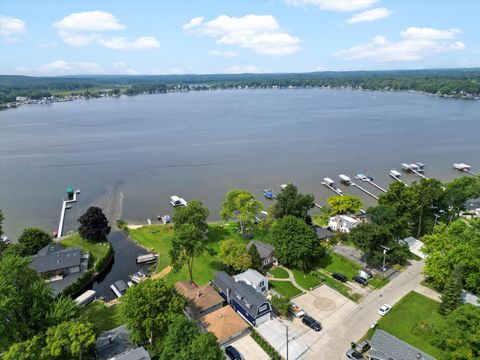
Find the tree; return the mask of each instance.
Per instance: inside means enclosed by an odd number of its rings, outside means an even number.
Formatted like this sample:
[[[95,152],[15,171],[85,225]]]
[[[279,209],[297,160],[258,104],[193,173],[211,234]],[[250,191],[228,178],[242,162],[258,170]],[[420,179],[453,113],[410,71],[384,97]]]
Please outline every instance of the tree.
[[[248,253],[250,256],[251,263],[250,267],[256,269],[256,270],[260,270],[262,267],[262,261],[260,255],[256,246],[253,242],[250,247],[249,246]]]
[[[374,207],[369,207],[366,212],[367,218],[373,223],[382,227],[388,231],[393,238],[402,239],[410,235],[408,215],[400,213],[395,206],[382,204]]]
[[[162,340],[166,334],[169,326],[174,320],[183,314],[183,309],[186,303],[184,298],[176,292],[173,286],[160,279],[156,280],[150,280],[143,281],[134,287],[129,289],[122,298],[121,311],[125,319],[127,325],[131,333],[132,341],[136,343],[143,343],[148,342],[152,344]]]
[[[51,235],[40,229],[34,228],[27,228],[23,230],[17,242],[23,246],[22,250],[24,256],[35,255],[38,251],[52,242],[52,238]]]
[[[175,212],[173,218],[175,229],[177,229],[181,226],[187,224],[192,224],[196,226],[196,228],[200,230],[205,234],[208,230],[207,219],[209,215],[209,211],[208,208],[204,207],[201,201],[197,200],[193,200],[188,203],[188,206],[181,206],[175,208]]]
[[[5,219],[3,214],[1,210],[0,211],[0,236],[4,235],[3,234],[3,222]]]
[[[79,223],[81,224],[78,230],[81,237],[88,240],[96,242],[102,242],[107,240],[107,236],[110,232],[111,228],[108,225],[108,221],[106,217],[103,213],[101,208],[97,207],[89,207],[85,213],[78,219]]]
[[[227,268],[228,272],[235,273],[241,272],[247,270],[251,266],[252,262],[251,256],[247,250],[245,245],[238,243],[233,240],[227,240],[222,242],[220,248],[219,257],[221,261]]]
[[[311,194],[307,194],[307,195],[299,193],[297,187],[292,184],[288,184],[277,196],[277,200],[273,208],[273,217],[277,219],[282,218],[286,216],[294,216],[305,220],[308,213],[315,205],[315,197]]]
[[[327,199],[328,204],[332,210],[332,214],[334,215],[352,213],[356,213],[361,209],[363,205],[361,201],[358,197],[347,194],[343,196],[333,196]]]
[[[202,254],[205,248],[205,243],[203,240],[204,233],[193,224],[185,224],[175,230],[172,242],[172,249],[170,250],[171,264],[175,272],[176,271],[180,271],[185,264],[187,265],[191,282],[193,280],[193,265],[194,259]]]
[[[256,216],[263,208],[262,203],[255,198],[251,193],[245,190],[237,189],[233,189],[227,193],[226,198],[223,204],[223,207],[220,214],[223,219],[227,220],[233,217],[238,218],[240,225],[240,231],[243,235],[248,227],[252,227],[256,220]]]
[[[323,249],[319,243],[316,232],[301,219],[290,215],[288,215],[276,221],[272,227],[272,241],[275,248],[275,254],[280,263],[291,267],[303,270],[307,270],[313,265],[314,261],[318,256],[323,255]]]
[[[56,325],[63,322],[74,319],[78,316],[80,309],[79,305],[72,300],[72,299],[68,297],[60,296],[53,303],[47,315],[47,319],[51,325]]]
[[[45,282],[38,276],[36,272],[28,267],[30,259],[17,256],[6,255],[0,261],[0,330],[0,353],[5,350],[12,344],[16,342],[28,339],[37,333],[44,330],[48,325],[45,321],[45,317],[50,308],[51,298],[51,293]]]
[[[438,346],[446,352],[446,358],[454,360],[474,360],[480,358],[480,308],[470,304],[465,304],[452,311],[446,318],[446,322],[434,331],[434,344]]]
[[[457,178],[450,182],[445,184],[445,196],[447,205],[452,207],[457,211],[464,209],[464,204],[468,199],[472,199],[480,197],[480,176],[471,177],[473,176],[462,176],[464,177]]]
[[[439,313],[446,316],[462,304],[462,300],[463,276],[463,271],[461,266],[457,266],[451,275],[449,280],[446,284],[441,297],[442,302],[439,308]]]
[[[290,300],[288,298],[277,296],[276,295],[272,297],[271,302],[274,309],[277,313],[278,315],[282,317],[286,317],[289,315],[289,311],[291,306]]]
[[[44,349],[45,345],[45,340],[42,335],[37,335],[32,338],[23,342],[19,342],[12,345],[10,347],[3,355],[2,360],[46,360],[50,358]]]
[[[415,207],[413,213],[413,218],[416,222],[417,233],[416,234],[417,238],[431,230],[433,227],[433,219],[435,215],[435,212],[442,210],[444,197],[444,192],[443,185],[438,179],[421,179],[420,182],[416,182],[412,184],[411,188],[414,193],[415,199]],[[430,223],[426,222],[427,219],[431,219]]]
[[[81,357],[82,355],[90,353],[94,348],[96,336],[93,328],[93,324],[89,323],[84,323],[72,320],[60,323],[59,325],[48,328],[45,341],[46,345],[46,349],[52,357],[63,358]]]
[[[476,294],[480,294],[480,219],[470,219],[472,220],[457,219],[448,225],[444,224],[440,224],[436,228],[435,234],[428,235],[423,238],[424,244],[422,251],[427,255],[424,272],[428,280],[438,289],[443,289],[452,272],[457,265],[461,265],[463,272],[464,285],[466,289]]]

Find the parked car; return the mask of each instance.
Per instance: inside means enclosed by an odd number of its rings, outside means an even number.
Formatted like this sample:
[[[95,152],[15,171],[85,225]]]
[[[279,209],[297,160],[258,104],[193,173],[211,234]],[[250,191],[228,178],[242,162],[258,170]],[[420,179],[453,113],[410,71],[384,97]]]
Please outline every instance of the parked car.
[[[371,347],[370,343],[366,340],[362,340],[360,343],[356,344],[355,349],[357,351],[361,353],[363,353],[370,349]]]
[[[358,283],[363,286],[366,286],[368,283],[367,279],[366,279],[362,277],[357,275],[352,278],[352,280]]]
[[[387,304],[385,304],[378,309],[378,315],[379,313],[382,317],[383,316],[388,313],[391,309],[391,305]]]
[[[322,328],[319,322],[318,322],[314,319],[311,317],[307,315],[305,315],[302,319],[302,321],[303,323],[311,328],[316,331],[320,331]]]
[[[290,311],[295,317],[300,318],[304,316],[305,314],[305,313],[299,306],[294,303],[291,303]]]
[[[349,349],[346,353],[346,356],[351,359],[364,359],[363,355],[362,354],[358,352],[353,349]]]
[[[225,352],[229,359],[234,360],[242,360],[241,354],[239,353],[237,349],[232,346],[228,346],[225,348]]]
[[[347,280],[348,280],[346,276],[340,273],[332,273],[332,277],[337,280],[343,282],[347,282]]]

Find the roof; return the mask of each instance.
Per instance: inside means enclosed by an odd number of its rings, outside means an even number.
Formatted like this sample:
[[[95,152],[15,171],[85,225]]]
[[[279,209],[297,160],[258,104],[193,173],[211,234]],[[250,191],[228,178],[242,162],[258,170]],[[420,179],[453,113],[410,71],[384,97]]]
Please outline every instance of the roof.
[[[229,306],[225,306],[201,318],[200,321],[207,331],[215,335],[215,336],[220,343],[229,338],[249,328],[249,326],[246,321]]]
[[[247,250],[249,250],[252,245],[255,245],[259,254],[261,259],[263,260],[268,258],[273,255],[274,250],[273,246],[260,241],[255,240],[251,240],[247,245]]]
[[[36,256],[43,256],[65,249],[60,243],[54,242],[44,247],[37,252]]]
[[[131,344],[129,331],[125,324],[109,331],[104,332],[100,334],[96,341],[95,350],[97,355],[100,360],[108,359],[112,358],[129,350],[133,348],[133,345]]]
[[[227,293],[227,289],[231,289],[231,295],[234,300],[241,305],[243,309],[247,312],[254,318],[256,318],[258,308],[264,303],[268,302],[266,298],[260,293],[259,293],[251,286],[242,281],[237,281],[223,271],[216,272],[213,282],[225,295]],[[241,299],[237,298],[241,296]]]
[[[262,281],[263,281],[267,280],[265,279],[267,278],[257,271],[253,269],[248,269],[244,272],[234,276],[235,281],[242,281],[246,283],[251,286],[257,285],[258,284]]]
[[[198,313],[202,311],[210,308],[220,303],[223,303],[224,299],[209,285],[197,286],[196,284],[189,282],[178,282],[174,284],[177,291],[186,298],[193,313]]]
[[[401,241],[409,246],[409,251],[423,259],[425,259],[426,255],[422,252],[422,248],[424,244],[423,242],[415,238],[410,236],[402,240]]]
[[[128,351],[118,356],[113,357],[112,360],[151,360],[149,353],[142,347],[140,347]]]
[[[339,218],[344,221],[351,223],[357,223],[360,221],[352,217],[345,215],[338,215]]]
[[[372,349],[368,354],[380,360],[431,360],[436,360],[434,358],[407,343],[388,333],[382,330],[376,330],[370,342]]]
[[[465,209],[468,210],[475,210],[479,208],[480,208],[480,198],[476,198],[478,199],[468,199],[464,204]]]
[[[43,273],[51,271],[60,270],[68,268],[75,266],[80,266],[81,260],[81,250],[78,248],[70,248],[68,249],[64,249],[52,252],[47,251],[47,255],[36,255],[32,257],[32,261],[30,267],[38,272]],[[45,249],[41,249],[41,251]]]
[[[313,228],[316,232],[319,239],[326,239],[331,237],[334,235],[333,232],[332,232],[326,228],[324,228],[318,225],[314,225]]]

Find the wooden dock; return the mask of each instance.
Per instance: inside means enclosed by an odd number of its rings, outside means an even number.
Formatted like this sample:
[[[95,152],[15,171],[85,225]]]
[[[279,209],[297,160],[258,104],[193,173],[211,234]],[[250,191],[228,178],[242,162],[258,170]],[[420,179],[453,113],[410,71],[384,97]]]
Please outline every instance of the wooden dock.
[[[408,187],[410,186],[403,181],[403,180],[398,177],[393,175],[390,173],[389,172],[389,176],[393,178],[395,180],[403,184],[407,187]]]
[[[337,194],[337,195],[342,196],[344,195],[337,189],[331,186],[327,183],[325,182],[320,183],[325,186]]]
[[[64,223],[65,213],[68,205],[69,205],[76,202],[77,200],[77,191],[79,190],[74,190],[73,194],[73,198],[70,200],[64,200],[62,206],[61,212],[58,229],[57,232],[57,238],[63,237],[62,236],[63,229]]]
[[[373,198],[378,201],[378,197],[372,193],[360,186],[354,182],[352,182],[354,181],[350,182],[350,185],[355,187],[364,192],[368,195],[372,197]]]
[[[385,193],[388,191],[386,190],[372,181],[370,180],[365,181],[375,187],[381,191]]]

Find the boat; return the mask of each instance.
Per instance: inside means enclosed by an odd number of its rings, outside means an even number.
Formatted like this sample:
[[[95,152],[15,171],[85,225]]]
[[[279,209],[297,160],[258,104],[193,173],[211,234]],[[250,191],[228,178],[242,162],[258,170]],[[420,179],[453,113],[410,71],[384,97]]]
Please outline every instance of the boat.
[[[288,185],[289,184],[281,184],[281,190],[284,190]]]
[[[415,170],[413,171],[419,172],[423,172],[423,169],[418,165],[414,163],[410,164],[409,165],[412,171]]]
[[[91,302],[95,299],[96,291],[94,290],[88,290],[82,294],[75,299],[74,302],[79,305],[85,305]]]
[[[119,280],[110,286],[110,287],[117,297],[119,298],[124,295],[128,288],[128,286],[123,280]]]
[[[394,169],[392,169],[391,171],[390,169],[389,175],[394,178],[399,178],[401,177],[401,173]]]
[[[268,189],[263,190],[263,194],[265,198],[272,200],[276,197],[275,196],[273,193],[273,190],[270,188]]]
[[[80,189],[76,189],[75,193],[76,191],[76,194],[80,194],[81,193]]]
[[[10,241],[8,237],[4,235],[1,235],[0,238],[0,242],[6,245],[10,244]]]
[[[131,281],[127,281],[127,285],[129,288],[134,286],[136,284]]]
[[[341,181],[342,182],[348,185],[352,183],[351,178],[343,174],[340,174],[339,177]]]
[[[158,259],[158,255],[156,254],[147,254],[145,255],[141,255],[137,256],[136,263],[139,264],[156,262]]]
[[[402,169],[406,171],[411,171],[412,169],[410,165],[411,164],[402,163],[401,166],[402,164]]]
[[[365,182],[370,180],[370,178],[366,175],[362,173],[358,173],[360,174],[357,174],[356,178],[360,180],[365,181]]]
[[[175,195],[174,195],[170,197],[170,203],[171,203],[173,207],[182,206],[187,206],[188,203],[182,198]]]
[[[335,183],[331,178],[326,177],[325,179],[324,177],[324,184],[329,186],[334,187]]]
[[[135,283],[139,283],[139,282],[148,278],[148,276],[144,271],[140,270],[134,274],[130,276],[132,281]]]
[[[425,164],[420,162],[416,162],[415,165],[416,165],[422,170],[424,170],[426,165]]]
[[[453,167],[458,170],[465,171],[466,171],[470,170],[471,166],[467,164],[463,163],[457,163],[453,164]]]

